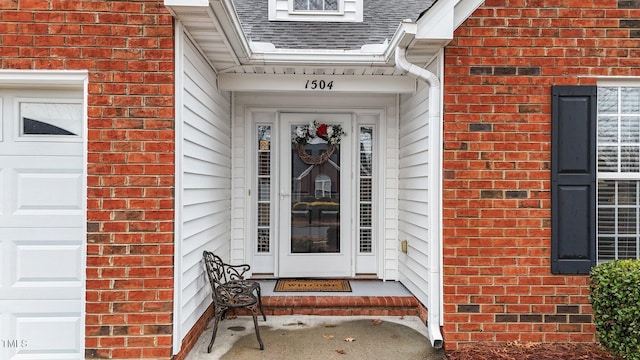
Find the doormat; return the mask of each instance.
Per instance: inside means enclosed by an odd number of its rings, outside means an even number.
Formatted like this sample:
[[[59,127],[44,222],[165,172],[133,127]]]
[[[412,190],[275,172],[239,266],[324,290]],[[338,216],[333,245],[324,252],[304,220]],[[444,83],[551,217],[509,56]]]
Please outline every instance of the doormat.
[[[273,292],[352,292],[349,280],[332,279],[278,279]]]

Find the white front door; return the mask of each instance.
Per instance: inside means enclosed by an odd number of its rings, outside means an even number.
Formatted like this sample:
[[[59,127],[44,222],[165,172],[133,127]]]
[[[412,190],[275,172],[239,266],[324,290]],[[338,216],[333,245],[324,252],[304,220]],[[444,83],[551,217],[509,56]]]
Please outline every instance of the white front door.
[[[84,319],[85,205],[84,115],[81,91],[68,92],[61,90],[40,93],[30,90],[0,88],[0,339],[0,359],[84,359]]]
[[[352,200],[354,194],[352,148],[354,136],[351,132],[352,115],[344,113],[280,113],[280,163],[279,190],[280,208],[279,277],[346,277],[354,275],[353,267]],[[325,130],[324,125],[328,125],[328,134],[335,133],[339,125],[346,133],[338,147],[317,138],[309,137],[307,144],[300,144],[294,140],[308,130],[308,125],[316,121],[322,134]]]

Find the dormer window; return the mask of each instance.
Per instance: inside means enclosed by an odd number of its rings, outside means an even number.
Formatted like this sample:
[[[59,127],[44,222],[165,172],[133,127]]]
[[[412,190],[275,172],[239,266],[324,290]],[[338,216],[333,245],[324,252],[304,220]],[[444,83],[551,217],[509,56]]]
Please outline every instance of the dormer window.
[[[338,0],[293,0],[293,10],[296,11],[338,11]]]
[[[269,0],[269,21],[283,21],[338,22],[363,22],[363,0]]]

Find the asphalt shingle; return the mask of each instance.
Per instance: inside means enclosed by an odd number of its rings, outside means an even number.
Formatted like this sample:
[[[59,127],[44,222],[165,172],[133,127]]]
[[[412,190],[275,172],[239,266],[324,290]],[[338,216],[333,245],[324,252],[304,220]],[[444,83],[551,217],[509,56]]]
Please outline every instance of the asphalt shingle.
[[[280,49],[317,49],[340,50],[356,50],[367,44],[382,44],[385,40],[391,38],[402,20],[407,19],[415,20],[436,1],[434,0],[364,0],[363,22],[312,22],[268,21],[268,0],[233,0],[244,31],[249,39],[256,42],[264,42],[271,43]]]

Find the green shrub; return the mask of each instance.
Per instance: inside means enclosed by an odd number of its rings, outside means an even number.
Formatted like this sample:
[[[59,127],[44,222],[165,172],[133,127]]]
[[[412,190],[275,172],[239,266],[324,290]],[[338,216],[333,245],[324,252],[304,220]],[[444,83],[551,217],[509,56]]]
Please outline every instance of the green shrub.
[[[590,275],[591,283],[590,299],[593,309],[593,315],[598,339],[602,346],[616,354],[630,360],[640,360],[640,260],[619,260],[601,264],[593,268]]]

